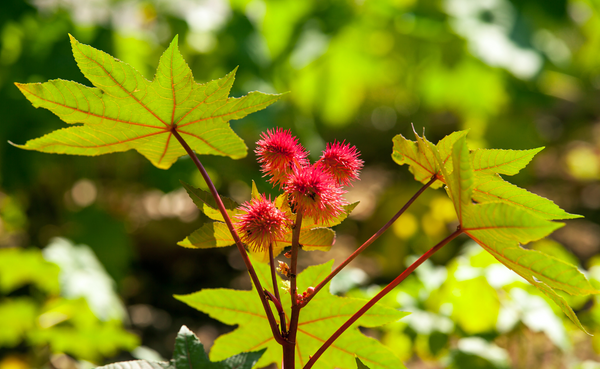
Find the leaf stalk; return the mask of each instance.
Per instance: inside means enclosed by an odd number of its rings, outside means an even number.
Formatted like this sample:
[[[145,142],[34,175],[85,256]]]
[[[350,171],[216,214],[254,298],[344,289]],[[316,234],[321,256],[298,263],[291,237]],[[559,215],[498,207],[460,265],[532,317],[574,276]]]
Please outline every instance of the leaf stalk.
[[[210,177],[197,156],[180,134],[177,131],[176,127],[171,127],[170,131],[183,147],[200,172],[217,204],[218,207],[233,238],[247,268],[261,301],[274,337],[277,342],[285,346],[289,344],[280,333],[274,316],[258,277],[240,238],[235,229],[232,222],[220,197]]]
[[[431,179],[418,190],[396,214],[378,231],[366,241],[336,268],[322,281],[316,286],[313,293],[305,299],[302,302],[301,306],[303,307],[307,305],[313,297],[343,269],[387,230],[413,203],[419,196],[437,180],[436,174]]]
[[[464,232],[459,226],[456,231],[441,241],[425,253],[408,267],[397,277],[376,295],[372,298],[337,330],[332,335],[317,351],[309,360],[303,369],[310,369],[325,351],[339,336],[351,326],[374,305],[390,292],[419,266],[436,252],[455,238]]]

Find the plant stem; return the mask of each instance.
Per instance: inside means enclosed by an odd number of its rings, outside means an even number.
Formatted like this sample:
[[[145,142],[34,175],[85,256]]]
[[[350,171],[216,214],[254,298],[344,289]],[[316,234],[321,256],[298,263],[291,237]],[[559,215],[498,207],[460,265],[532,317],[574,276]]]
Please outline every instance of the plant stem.
[[[250,275],[261,301],[269,322],[274,337],[277,342],[285,346],[289,343],[282,337],[277,327],[277,324],[270,306],[257,275],[240,238],[235,229],[223,203],[210,177],[194,152],[183,138],[177,131],[174,125],[170,131],[179,142],[193,161],[200,172],[217,204],[219,209],[242,257]]]
[[[436,176],[434,175],[426,184],[422,186],[396,214],[376,233],[367,240],[336,268],[322,281],[316,286],[312,294],[303,300],[302,307],[306,306],[315,295],[335,276],[378,238],[395,222],[422,193],[436,181]]]
[[[452,240],[461,234],[464,231],[459,227],[457,230],[429,250],[414,262],[375,296],[372,298],[359,310],[340,327],[318,350],[310,359],[304,367],[303,369],[310,369],[329,346],[345,331],[353,324],[375,304],[392,290],[426,260],[436,252]]]
[[[275,266],[274,259],[273,250],[273,246],[271,242],[269,245],[269,257],[271,273],[272,282],[273,286],[274,296],[277,300],[280,305],[281,301],[277,282]],[[282,310],[278,310],[280,319],[280,328],[282,336],[286,336],[287,332],[285,316],[285,312]]]
[[[291,287],[290,290],[292,308],[288,332],[286,339],[292,345],[283,347],[283,369],[295,369],[295,355],[296,337],[300,311],[301,307],[298,303],[297,298],[297,283],[296,279],[297,273],[297,263],[299,247],[300,245],[299,240],[302,222],[302,208],[298,208],[292,238],[292,244],[290,266]]]

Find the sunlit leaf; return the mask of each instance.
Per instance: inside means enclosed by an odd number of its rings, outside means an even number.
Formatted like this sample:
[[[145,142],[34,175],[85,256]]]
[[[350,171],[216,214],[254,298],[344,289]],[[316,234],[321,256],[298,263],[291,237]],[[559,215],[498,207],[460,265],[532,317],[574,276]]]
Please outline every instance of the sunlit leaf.
[[[489,149],[479,149],[471,152],[471,158],[474,171],[484,173],[494,173],[510,175],[515,175],[530,162],[533,157],[544,148],[540,148],[525,150],[511,150]]]
[[[451,175],[448,175],[445,169],[443,168],[445,180],[456,210],[459,222],[464,225],[465,215],[464,213],[466,208],[472,205],[472,196],[474,181],[474,175],[465,138],[464,136],[458,139],[455,143],[451,154],[452,158],[453,170]]]
[[[235,242],[226,224],[221,222],[207,222],[182,241],[178,242],[178,245],[190,248],[199,248],[203,249],[207,248],[222,247],[233,245]]]
[[[561,296],[553,289],[558,289],[574,295],[586,295],[592,293],[598,293],[575,267],[550,256],[537,251],[523,249],[518,243],[526,243],[543,238],[564,224],[550,221],[534,216],[528,211],[503,203],[490,203],[479,205],[472,205],[466,208],[463,227],[465,233],[506,266],[520,275],[554,301],[577,326],[585,330],[572,310]]]
[[[475,178],[475,187],[473,193],[473,200],[480,203],[501,201],[529,211],[537,216],[547,220],[580,218],[580,215],[570,214],[563,210],[552,201],[537,195],[503,180],[500,176],[493,174],[483,174],[479,173]]]
[[[392,156],[393,160],[400,165],[406,164],[409,165],[409,169],[414,176],[416,180],[422,183],[426,183],[431,179],[433,175],[437,175],[439,181],[434,182],[431,187],[438,188],[445,182],[445,178],[441,175],[442,167],[446,170],[448,174],[453,171],[452,160],[452,148],[457,141],[465,136],[469,132],[465,130],[455,132],[445,137],[434,145],[424,137],[420,137],[415,131],[416,141],[412,141],[408,140],[401,135],[395,136],[393,140],[394,145]]]
[[[400,165],[409,164],[409,169],[414,176],[416,180],[422,183],[427,183],[433,175],[437,173],[437,165],[435,162],[431,162],[427,154],[421,151],[421,147],[417,145],[416,141],[411,141],[405,138],[401,135],[394,136],[393,143],[394,143],[392,157],[395,162]],[[443,184],[439,182],[435,182],[432,186],[434,188],[438,188]]]
[[[462,131],[456,131],[446,136],[438,142],[436,146],[440,157],[443,161],[445,166],[448,170],[452,170],[452,150],[456,142],[461,138],[466,136],[469,130],[464,130]]]
[[[80,43],[71,36],[73,53],[81,72],[96,88],[91,88],[71,81],[53,80],[44,83],[16,84],[22,93],[37,107],[42,107],[50,110],[69,124],[83,123],[83,125],[61,129],[18,146],[25,149],[54,153],[81,155],[98,155],[135,149],[159,168],[168,169],[179,157],[187,154],[174,135],[174,131],[182,136],[196,153],[226,156],[236,159],[246,156],[247,147],[229,126],[228,122],[262,109],[276,101],[280,96],[253,92],[241,98],[228,98],[234,79],[235,70],[223,78],[203,84],[196,83],[191,71],[179,51],[176,37],[160,59],[155,79],[151,82],[129,65],[101,51]]]
[[[328,228],[314,228],[301,230],[299,241],[302,250],[309,251],[313,251],[317,250],[324,251],[328,251],[335,241],[335,232]],[[282,247],[291,246],[292,238],[292,233],[289,231],[284,239],[277,239],[277,245]]]
[[[211,359],[218,360],[240,352],[255,350],[266,347],[267,351],[257,365],[262,366],[272,362],[281,363],[282,357],[281,347],[273,338],[262,306],[255,291],[238,291],[223,289],[206,289],[196,293],[175,297],[187,304],[228,325],[239,325],[234,331],[218,338],[211,350]],[[356,368],[355,354],[372,369],[383,368],[402,368],[400,361],[386,348],[374,339],[365,337],[358,331],[357,326],[373,327],[395,321],[407,314],[390,308],[375,305],[353,327],[341,335],[317,362],[313,368],[329,369],[333,367],[347,369]],[[297,338],[296,361],[298,367],[302,367],[328,337],[366,302],[359,299],[338,297],[328,294],[328,285],[301,311]],[[308,268],[298,275],[298,289],[303,292],[310,286],[316,286],[331,270],[332,262]],[[269,266],[256,263],[255,267],[263,286],[271,285]],[[291,304],[289,294],[282,293],[282,302],[284,311],[290,311]],[[281,280],[277,286],[281,289]]]
[[[563,223],[554,222],[534,216],[529,212],[508,204],[498,202],[475,205],[474,203],[464,208],[463,225],[463,230],[467,233],[476,237],[480,234],[484,233],[498,240],[511,240],[524,244],[544,238],[555,230],[563,226]]]

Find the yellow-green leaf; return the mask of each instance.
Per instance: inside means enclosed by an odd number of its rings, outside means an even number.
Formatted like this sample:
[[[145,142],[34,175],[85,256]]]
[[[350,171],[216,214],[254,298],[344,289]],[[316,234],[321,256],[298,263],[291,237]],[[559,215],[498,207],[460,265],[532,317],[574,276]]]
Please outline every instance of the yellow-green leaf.
[[[393,140],[393,150],[392,157],[395,162],[400,165],[409,164],[409,169],[414,176],[416,180],[422,183],[427,183],[437,171],[436,163],[429,160],[430,156],[423,152],[416,142],[408,140],[401,135],[396,135]],[[443,184],[439,182],[435,182],[432,186],[434,188],[438,188]]]
[[[233,245],[235,243],[231,234],[226,224],[219,222],[210,222],[205,224],[183,240],[183,241],[178,242],[178,245],[189,248],[199,248],[203,249],[207,248],[222,247]]]
[[[578,271],[576,267],[561,261],[546,254],[533,250],[525,250],[515,241],[497,239],[489,233],[483,232],[468,232],[469,236],[479,244],[499,261],[522,277],[556,303],[570,320],[582,330],[587,333],[570,306],[554,289],[558,289],[573,295],[585,295],[598,293],[582,273]]]
[[[462,135],[455,143],[452,150],[452,165],[453,169],[451,175],[443,168],[445,180],[450,194],[453,201],[459,222],[464,225],[465,217],[465,208],[469,207],[472,203],[472,196],[474,180],[474,175],[466,142],[466,138]]]
[[[581,218],[581,215],[571,214],[566,212],[550,200],[529,192],[526,190],[505,181],[499,175],[478,173],[475,178],[475,185],[473,193],[473,200],[479,203],[494,202],[502,201],[531,212],[537,216],[548,220]]]
[[[258,368],[271,363],[281,363],[282,357],[281,347],[273,338],[262,306],[255,291],[238,291],[222,289],[206,289],[195,293],[176,298],[226,324],[239,326],[234,331],[218,338],[211,349],[210,360],[220,360],[240,352],[252,351],[266,347],[267,350],[258,363]],[[339,337],[317,362],[313,368],[318,369],[328,369],[333,368],[352,369],[356,368],[355,355],[372,369],[392,369],[403,368],[402,364],[391,351],[374,339],[366,337],[359,332],[358,326],[373,327],[395,321],[408,314],[386,307],[375,305],[354,326]],[[327,285],[300,313],[297,337],[296,365],[301,368],[328,337],[366,302],[359,299],[338,297],[329,294]],[[311,286],[315,286],[331,272],[332,262],[322,265],[309,267],[298,275],[298,286],[300,293]],[[263,286],[271,286],[269,266],[256,263],[255,268]],[[289,312],[291,304],[289,294],[282,293],[282,304],[285,312]],[[277,288],[281,288],[280,280]]]
[[[53,80],[43,83],[15,84],[34,106],[48,109],[69,124],[84,124],[58,130],[18,146],[24,149],[55,153],[92,156],[135,149],[159,168],[168,169],[179,157],[187,154],[174,135],[175,131],[182,136],[196,153],[226,156],[236,159],[246,156],[247,148],[243,141],[231,129],[228,122],[262,109],[276,101],[281,96],[253,92],[241,98],[228,98],[234,79],[235,71],[220,79],[203,84],[196,83],[191,71],[179,51],[176,37],[161,57],[155,78],[152,82],[147,80],[131,66],[101,51],[80,43],[71,36],[73,54],[82,73],[96,87],[92,88],[71,81]]]
[[[510,175],[515,175],[530,162],[533,157],[545,148],[541,147],[536,149],[524,150],[512,150],[490,149],[479,149],[471,152],[471,159],[474,171],[484,173],[494,173]]]
[[[506,266],[520,275],[554,301],[576,325],[585,331],[575,314],[562,297],[554,290],[557,289],[575,295],[586,295],[597,292],[583,275],[573,266],[543,253],[536,251],[523,249],[520,245],[545,237],[563,224],[540,218],[523,209],[503,203],[499,202],[476,205],[471,205],[466,208],[463,227],[465,233]]]

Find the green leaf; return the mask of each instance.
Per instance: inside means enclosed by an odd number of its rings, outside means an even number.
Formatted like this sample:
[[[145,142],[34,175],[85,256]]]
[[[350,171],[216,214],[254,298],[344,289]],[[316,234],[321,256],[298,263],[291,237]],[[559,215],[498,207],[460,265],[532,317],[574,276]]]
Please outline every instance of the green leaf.
[[[219,222],[208,222],[188,236],[182,241],[178,242],[178,245],[189,248],[198,248],[202,249],[218,247],[226,247],[234,244],[235,242],[226,224]]]
[[[354,358],[356,359],[357,369],[369,369],[358,357]]]
[[[405,138],[401,135],[396,135],[393,140],[393,149],[392,158],[397,164],[401,165],[405,164],[409,165],[409,169],[416,180],[422,183],[427,183],[433,175],[437,173],[437,163],[429,161],[430,157],[429,149],[427,147],[424,153],[421,146],[417,145],[417,142],[411,141]],[[443,184],[439,182],[435,182],[432,186],[434,188],[438,188]]]
[[[471,152],[471,159],[474,171],[477,172],[484,173],[514,175],[526,166],[537,153],[544,149],[544,147],[527,150],[511,150],[489,149],[479,149]]]
[[[51,348],[52,352],[61,352],[69,354],[80,359],[91,361],[98,361],[105,356],[113,356],[121,350],[132,350],[139,345],[139,337],[125,330],[119,320],[100,321],[95,315],[84,298],[74,299],[76,300],[59,298],[50,300],[45,303],[40,315],[36,319],[38,329],[32,329],[27,333],[29,343],[38,347],[47,346]]]
[[[200,210],[209,218],[217,221],[224,222],[224,218],[219,210],[215,200],[211,193],[198,188],[196,188],[180,180],[180,182],[186,190],[189,196]],[[240,212],[236,210],[239,206],[239,204],[227,197],[221,196],[222,201],[231,219]]]
[[[543,253],[536,251],[523,249],[519,244],[534,241],[545,237],[564,224],[554,222],[531,215],[528,211],[503,203],[490,203],[478,205],[472,205],[466,208],[463,227],[465,233],[506,266],[524,278],[554,301],[573,322],[584,331],[585,330],[572,310],[565,301],[554,289],[561,290],[573,295],[587,295],[593,293],[598,293],[584,276],[573,266]]]
[[[524,167],[542,148],[518,151],[508,150],[479,150],[469,152],[466,142],[466,130],[448,135],[435,147],[427,140],[418,136],[416,143],[399,136],[395,136],[393,158],[399,164],[408,164],[417,181],[425,182],[434,173],[441,184],[445,182],[447,191],[454,204],[462,230],[498,260],[527,280],[555,302],[576,325],[585,331],[571,308],[555,289],[574,295],[586,295],[599,292],[594,289],[586,278],[573,266],[540,252],[523,249],[520,245],[543,238],[564,224],[550,220],[575,218],[579,216],[567,213],[550,201],[504,181],[498,173],[512,175]],[[433,153],[438,166],[431,164],[430,158]]]
[[[143,368],[156,369],[251,369],[263,354],[264,350],[260,351],[244,353],[236,355],[219,362],[211,362],[205,352],[203,345],[194,334],[186,326],[182,326],[176,338],[174,354],[173,359],[168,362],[154,362],[142,360],[123,362],[112,364],[98,368],[99,369],[139,369]]]
[[[59,278],[60,268],[55,264],[44,259],[41,250],[35,249],[6,248],[0,250],[0,292],[7,294],[14,290],[23,286],[29,283],[33,284],[42,290],[51,294],[58,294],[60,289]]]
[[[452,150],[452,164],[453,170],[451,174],[448,174],[444,166],[442,168],[450,196],[453,201],[459,222],[464,225],[465,209],[472,204],[472,196],[474,180],[474,175],[470,160],[469,153],[466,142],[466,138],[462,135],[455,143]]]
[[[445,182],[445,178],[442,174],[445,168],[448,174],[452,172],[452,149],[457,141],[466,136],[468,130],[455,132],[445,137],[435,146],[424,137],[420,137],[415,131],[416,141],[412,141],[408,140],[401,135],[395,136],[393,140],[394,145],[392,156],[393,160],[400,165],[406,164],[409,165],[409,169],[414,176],[416,180],[422,183],[427,183],[433,175],[437,175],[440,182],[434,182],[431,187],[438,188]]]
[[[572,322],[583,331],[587,333],[575,314],[564,298],[559,295],[552,287],[578,295],[586,295],[592,293],[597,293],[583,275],[573,266],[540,252],[532,250],[526,250],[519,246],[517,242],[502,242],[492,237],[488,234],[481,234],[476,237],[468,235],[503,264],[518,274],[556,303]]]
[[[151,83],[129,65],[101,51],[80,43],[71,36],[73,54],[82,73],[96,88],[91,88],[71,81],[53,80],[43,83],[15,84],[34,106],[48,109],[69,124],[82,123],[84,124],[62,129],[17,146],[24,149],[55,153],[92,156],[135,149],[159,168],[167,169],[180,157],[187,153],[174,137],[174,130],[183,137],[197,154],[227,156],[236,159],[246,156],[248,148],[229,126],[228,122],[262,109],[276,101],[281,96],[252,92],[241,98],[228,98],[234,79],[235,70],[223,78],[203,84],[195,83],[191,71],[179,51],[176,37],[161,57],[155,78]]]
[[[477,237],[482,234],[489,235],[495,239],[502,240],[515,241],[524,244],[544,238],[555,230],[563,226],[565,224],[550,221],[534,216],[529,212],[508,204],[497,202],[476,205],[472,204],[464,208],[463,229],[467,234]]]
[[[26,297],[17,297],[0,301],[0,328],[0,347],[13,347],[18,345],[25,337],[27,333],[36,328],[36,319],[38,315],[38,307],[32,298]]]
[[[301,230],[299,241],[302,249],[306,251],[313,251],[317,250],[322,251],[328,251],[335,242],[335,231],[328,228],[314,228]],[[287,232],[284,239],[277,240],[276,247],[283,248],[292,244],[292,232]]]
[[[260,197],[260,194],[257,188],[256,184],[254,180],[252,180],[252,184],[251,197],[252,199],[256,199]]]
[[[468,130],[464,130],[462,131],[456,131],[446,136],[441,140],[440,140],[436,146],[440,157],[445,165],[443,166],[452,171],[452,150],[456,141],[467,135]]]
[[[581,218],[581,215],[570,214],[566,212],[550,200],[529,192],[526,190],[505,181],[500,176],[493,174],[483,174],[479,173],[475,178],[475,185],[473,193],[473,200],[479,203],[494,202],[502,201],[531,212],[537,216],[548,220]]]
[[[249,369],[253,367],[264,352],[264,350],[256,352],[243,353],[226,359],[223,361],[216,363],[210,361],[205,352],[203,345],[193,333],[186,326],[182,326],[176,339],[174,357],[172,361],[176,369]]]
[[[226,324],[239,326],[236,330],[218,338],[211,349],[211,359],[216,360],[238,353],[267,347],[267,351],[257,365],[264,366],[272,362],[280,363],[282,359],[281,346],[274,341],[262,306],[255,291],[239,291],[223,289],[207,289],[188,295],[176,296],[176,298]],[[385,368],[404,368],[394,354],[374,339],[366,337],[359,332],[357,326],[373,327],[395,321],[407,314],[390,308],[376,305],[363,316],[354,327],[342,334],[315,364],[314,368],[356,368],[355,355],[368,364],[372,369]],[[297,337],[296,363],[298,367],[302,367],[327,338],[367,301],[358,299],[337,297],[330,294],[327,286],[301,311]],[[333,261],[322,265],[309,267],[298,275],[298,291],[304,291],[311,286],[315,286],[330,273]],[[270,271],[268,266],[263,264],[255,264],[256,271],[264,287],[270,285]],[[282,304],[285,312],[290,311],[291,304],[289,295],[282,294]],[[281,287],[280,279],[277,286]]]

